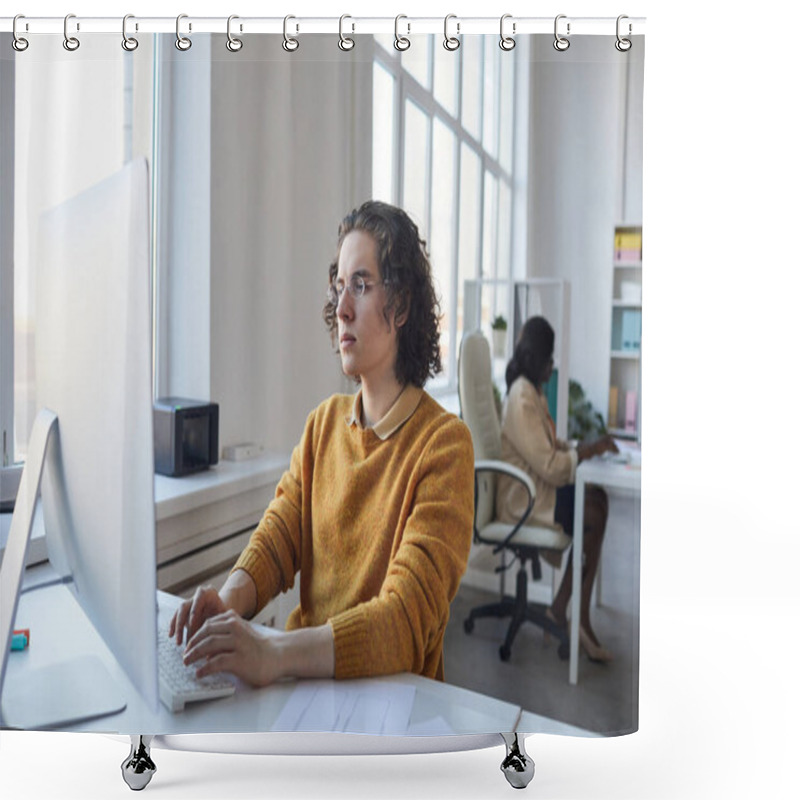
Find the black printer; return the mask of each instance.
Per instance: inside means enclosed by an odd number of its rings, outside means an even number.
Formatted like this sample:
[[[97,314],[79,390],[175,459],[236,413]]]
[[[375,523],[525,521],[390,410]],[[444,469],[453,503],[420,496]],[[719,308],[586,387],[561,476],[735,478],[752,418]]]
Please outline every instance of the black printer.
[[[176,397],[158,398],[154,403],[154,434],[155,472],[164,476],[179,477],[207,469],[218,462],[219,416],[219,404]]]

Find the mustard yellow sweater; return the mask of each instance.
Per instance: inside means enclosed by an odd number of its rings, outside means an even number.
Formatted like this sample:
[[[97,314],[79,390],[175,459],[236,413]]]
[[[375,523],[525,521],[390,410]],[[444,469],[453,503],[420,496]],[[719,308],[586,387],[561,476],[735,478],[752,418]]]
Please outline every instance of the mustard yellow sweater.
[[[360,677],[407,671],[443,680],[443,639],[451,603],[465,569],[471,544],[473,508],[473,450],[469,429],[424,392],[409,386],[397,401],[413,412],[395,431],[361,428],[355,417],[353,397],[336,394],[309,414],[300,444],[294,449],[289,470],[281,478],[275,496],[234,568],[245,569],[257,586],[259,611],[271,598],[292,586],[296,572],[300,571],[300,604],[289,617],[287,629],[332,623],[334,637],[336,678]]]

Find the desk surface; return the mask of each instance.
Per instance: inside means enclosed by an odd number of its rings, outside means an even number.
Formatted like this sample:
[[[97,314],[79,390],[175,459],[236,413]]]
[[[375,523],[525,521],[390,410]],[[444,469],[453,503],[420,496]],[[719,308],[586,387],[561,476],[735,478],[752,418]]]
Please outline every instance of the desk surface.
[[[611,458],[596,457],[583,461],[578,465],[576,473],[576,481],[581,480],[586,483],[596,483],[601,485],[637,491],[641,489],[641,459],[627,463],[621,463]]]
[[[270,731],[296,687],[312,683],[288,681],[262,689],[254,689],[241,683],[232,697],[192,705],[179,714],[172,714],[160,703],[157,709],[149,709],[89,622],[70,592],[65,586],[53,586],[21,595],[15,626],[31,628],[31,644],[27,650],[10,654],[4,692],[13,692],[15,676],[29,670],[88,653],[99,656],[111,673],[127,700],[127,708],[118,714],[69,726],[69,730],[127,734],[132,733],[182,734],[193,733],[246,733]],[[414,675],[403,674],[360,681],[322,682],[356,689],[361,685],[373,687],[378,684],[414,686],[415,693],[406,735],[429,736],[480,734],[510,732],[516,729],[522,709],[517,706],[457,687]],[[28,570],[27,583],[38,583],[52,575],[50,567]]]

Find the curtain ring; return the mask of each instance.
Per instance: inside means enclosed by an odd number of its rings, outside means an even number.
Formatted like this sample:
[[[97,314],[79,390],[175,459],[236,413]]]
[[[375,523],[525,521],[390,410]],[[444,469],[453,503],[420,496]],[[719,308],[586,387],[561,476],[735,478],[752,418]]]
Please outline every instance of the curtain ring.
[[[188,18],[188,14],[179,14],[176,20],[176,39],[175,44],[176,48],[182,51],[186,51],[191,48],[192,42],[190,38],[182,36],[180,30],[180,23],[182,19]],[[191,32],[191,23],[188,28]]]
[[[507,51],[513,50],[516,43],[513,36],[506,36],[504,33],[504,24],[505,20],[511,18],[512,14],[505,14],[501,17],[500,24],[500,39],[499,46],[502,50]],[[516,24],[512,22],[512,33],[516,34]]]
[[[352,19],[351,15],[345,14],[340,17],[339,24],[339,40],[338,45],[341,50],[346,52],[352,50],[355,44],[354,39],[344,36],[343,31],[343,23],[345,19]],[[354,23],[352,26],[353,33],[355,29]]]
[[[121,45],[124,50],[131,52],[137,49],[139,44],[138,39],[127,36],[127,21],[135,17],[131,13],[124,16],[122,24],[122,40]]]
[[[66,14],[64,21],[64,36],[63,47],[70,52],[77,50],[80,45],[80,41],[75,37],[69,36],[68,29],[68,23],[71,18],[75,18],[76,14]],[[79,30],[79,26],[78,24],[77,30]]]
[[[410,39],[405,36],[400,36],[399,31],[399,19],[407,19],[407,15],[398,15],[395,19],[395,38],[394,45],[395,49],[402,52],[408,50],[411,45]],[[408,33],[410,33],[410,24],[407,23]]]
[[[616,27],[616,39],[615,46],[618,51],[622,52],[626,52],[630,50],[632,46],[631,40],[626,38],[622,38],[620,34],[620,24],[623,19],[628,19],[628,15],[621,15],[617,18]],[[629,22],[628,27],[628,33],[630,36],[631,30],[631,26]]]
[[[449,14],[445,17],[444,24],[444,38],[443,45],[445,49],[451,52],[457,50],[460,46],[460,40],[456,37],[452,37],[448,35],[448,24],[450,19],[456,19],[456,14]],[[460,31],[460,23],[457,23],[456,29],[457,35]]]
[[[233,36],[231,30],[231,24],[234,19],[239,19],[238,15],[232,15],[228,17],[227,26],[227,38],[226,47],[231,52],[237,52],[241,50],[243,46],[243,41],[240,39]]]
[[[559,20],[568,18],[564,14],[560,14],[555,17],[554,30],[555,39],[553,45],[556,50],[562,52],[568,49],[570,45],[570,41],[559,34],[558,27]],[[570,33],[570,23],[567,21],[567,37]]]
[[[15,15],[13,22],[13,28],[12,26],[13,37],[12,46],[16,52],[23,52],[28,48],[29,44],[28,40],[18,35],[17,28],[17,23],[19,19],[25,19],[24,15]]]
[[[284,19],[283,32],[284,40],[282,44],[283,49],[288,52],[293,52],[299,48],[299,39],[288,34],[287,26],[289,19],[297,19],[291,15],[287,15]]]

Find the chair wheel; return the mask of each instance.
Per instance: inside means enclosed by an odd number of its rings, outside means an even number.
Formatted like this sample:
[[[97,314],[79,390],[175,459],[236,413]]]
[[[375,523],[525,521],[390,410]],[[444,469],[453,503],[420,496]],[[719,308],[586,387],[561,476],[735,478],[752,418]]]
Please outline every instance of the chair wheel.
[[[471,633],[474,628],[474,621],[471,617],[464,620],[464,629],[467,634]]]
[[[501,661],[508,662],[510,658],[511,653],[510,648],[503,644],[499,649],[499,653]]]

